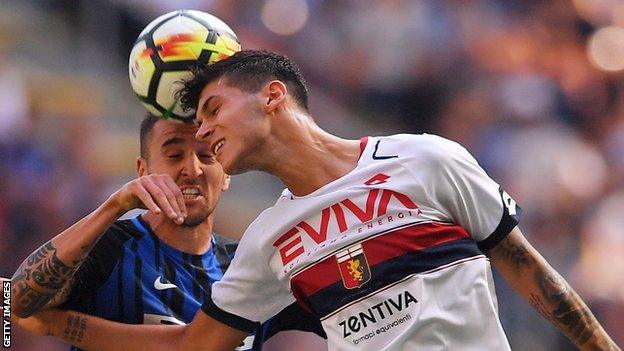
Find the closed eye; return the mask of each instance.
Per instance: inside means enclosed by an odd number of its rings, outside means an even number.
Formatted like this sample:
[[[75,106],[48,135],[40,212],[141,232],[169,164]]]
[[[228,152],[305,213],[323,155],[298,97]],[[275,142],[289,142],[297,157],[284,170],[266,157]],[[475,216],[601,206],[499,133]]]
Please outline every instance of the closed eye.
[[[214,155],[210,154],[200,154],[198,155],[201,160],[205,162],[211,162],[215,160],[215,159]]]

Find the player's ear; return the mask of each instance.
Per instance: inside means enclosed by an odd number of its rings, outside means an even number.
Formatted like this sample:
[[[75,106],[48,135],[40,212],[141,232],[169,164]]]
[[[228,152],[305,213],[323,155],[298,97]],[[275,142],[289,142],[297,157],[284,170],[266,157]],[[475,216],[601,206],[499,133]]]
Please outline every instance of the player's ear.
[[[140,177],[148,174],[148,168],[147,161],[145,158],[138,156],[140,157],[137,157],[136,165],[137,169],[137,175]]]
[[[286,97],[288,91],[286,85],[282,81],[278,80],[272,80],[267,84],[263,90],[264,96],[266,100],[265,103],[265,111],[268,113],[272,113],[285,101]]]
[[[225,174],[224,173],[224,177],[222,186],[221,190],[223,191],[227,191],[229,188],[231,180],[231,178],[229,175]]]

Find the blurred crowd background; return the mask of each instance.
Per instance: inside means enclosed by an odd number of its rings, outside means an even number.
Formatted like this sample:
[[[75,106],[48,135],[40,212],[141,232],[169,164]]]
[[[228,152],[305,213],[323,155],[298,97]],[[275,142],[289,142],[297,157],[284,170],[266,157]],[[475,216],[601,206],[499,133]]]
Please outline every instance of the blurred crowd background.
[[[244,48],[266,48],[288,55],[299,63],[311,86],[311,111],[322,127],[347,138],[403,132],[439,134],[463,143],[524,209],[521,227],[528,238],[559,272],[571,282],[619,345],[624,345],[624,61],[624,0],[222,0],[80,0],[1,0],[0,9],[0,276],[10,276],[29,252],[89,212],[135,174],[135,158],[138,153],[138,124],[144,112],[131,92],[127,76],[127,57],[137,35],[150,20],[173,9],[188,8],[211,12],[229,24],[237,33]],[[497,276],[497,285],[501,318],[514,350],[570,350],[575,349]],[[217,232],[238,237],[255,216],[274,201],[283,186],[274,178],[257,172],[233,178],[233,185],[219,207]],[[14,330],[14,350],[62,350],[66,347],[48,338],[36,338]]]

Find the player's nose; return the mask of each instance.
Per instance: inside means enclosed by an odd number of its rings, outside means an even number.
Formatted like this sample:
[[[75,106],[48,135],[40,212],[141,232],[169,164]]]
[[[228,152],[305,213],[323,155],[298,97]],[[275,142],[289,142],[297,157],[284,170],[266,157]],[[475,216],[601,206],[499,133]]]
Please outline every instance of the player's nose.
[[[194,154],[190,157],[188,157],[183,166],[182,173],[192,178],[200,177],[203,174],[202,163],[198,155]]]
[[[211,135],[213,130],[212,126],[211,126],[205,121],[203,121],[200,125],[198,130],[195,135],[196,140],[204,142],[206,142]]]

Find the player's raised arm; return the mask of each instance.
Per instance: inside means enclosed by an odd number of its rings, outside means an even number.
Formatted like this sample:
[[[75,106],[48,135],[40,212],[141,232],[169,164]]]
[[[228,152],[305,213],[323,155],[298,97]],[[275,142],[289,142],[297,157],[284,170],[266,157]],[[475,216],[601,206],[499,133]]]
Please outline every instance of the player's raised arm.
[[[186,212],[181,191],[169,176],[154,174],[138,178],[129,182],[111,196],[94,211],[43,245],[26,258],[19,267],[12,278],[12,312],[19,317],[27,317],[39,311],[53,299],[55,304],[63,303],[64,293],[71,284],[71,280],[85,258],[103,233],[124,213],[133,208],[142,207],[157,213],[163,212],[178,224],[182,223]]]
[[[562,332],[578,347],[582,350],[621,350],[610,338],[580,297],[570,286],[546,261],[531,245],[524,237],[518,227],[515,227],[510,234],[487,253],[496,268],[517,292],[521,294],[528,302],[557,328]]]
[[[145,350],[156,351],[162,350],[205,351],[230,351],[240,345],[247,333],[227,326],[206,315],[203,311],[199,311],[192,322],[186,326],[170,325],[134,325],[119,323],[73,311],[64,311],[56,309],[47,309],[29,318],[23,319],[18,318],[14,321],[21,327],[31,332],[41,335],[54,336],[72,345],[83,349],[105,351]]]

